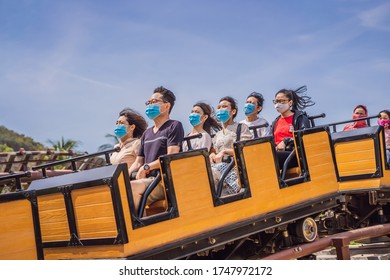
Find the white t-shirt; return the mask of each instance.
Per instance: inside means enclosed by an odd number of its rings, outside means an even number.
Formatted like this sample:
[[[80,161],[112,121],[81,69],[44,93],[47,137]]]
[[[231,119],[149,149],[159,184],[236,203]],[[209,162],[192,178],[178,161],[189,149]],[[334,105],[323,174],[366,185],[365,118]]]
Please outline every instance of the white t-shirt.
[[[208,150],[209,151],[211,147],[211,143],[212,143],[211,137],[207,132],[203,132],[201,138],[195,138],[188,141],[190,141],[192,150],[196,149],[207,148]],[[182,147],[183,151],[188,151],[188,148],[187,141],[183,141]],[[190,136],[190,133],[189,135],[186,136]]]
[[[263,118],[259,116],[255,121],[251,122],[249,122],[245,119],[239,122],[245,124],[246,124],[249,128],[253,126],[263,125],[264,124],[268,124],[268,126],[266,127],[262,127],[257,129],[257,136],[259,137],[263,137],[268,136],[271,134],[270,130],[270,126],[268,122]],[[250,130],[253,135],[253,131],[251,128]]]
[[[237,131],[238,123],[234,122],[233,124],[229,125],[224,129],[221,130],[216,133],[213,139],[213,145],[217,153],[224,149],[231,149],[233,148],[233,144],[237,139]],[[244,123],[242,126],[241,124],[241,129],[240,140],[248,140],[253,138],[253,136],[249,130],[249,129]]]

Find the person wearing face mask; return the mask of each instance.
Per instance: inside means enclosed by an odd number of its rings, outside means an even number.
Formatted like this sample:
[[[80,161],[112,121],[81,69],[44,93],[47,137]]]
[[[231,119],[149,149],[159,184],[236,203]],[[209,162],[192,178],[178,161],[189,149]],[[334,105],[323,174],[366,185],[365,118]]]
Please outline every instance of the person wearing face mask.
[[[271,130],[273,134],[276,147],[279,165],[281,170],[285,161],[294,147],[293,131],[300,130],[311,127],[309,118],[303,110],[307,107],[312,106],[315,104],[310,97],[304,94],[307,89],[305,85],[295,90],[282,89],[277,92],[273,101],[275,109],[281,114],[273,121]],[[297,166],[296,158],[291,163],[292,166]]]
[[[388,110],[382,110],[379,114],[378,124],[384,127],[385,141],[386,148],[387,152],[387,161],[389,165],[390,163],[390,111]]]
[[[368,113],[367,107],[364,105],[358,105],[353,109],[352,119],[357,119],[367,117]],[[365,120],[359,120],[361,121],[356,121],[352,124],[347,124],[345,127],[344,125],[343,131],[353,130],[355,129],[367,127],[367,124]]]
[[[175,102],[176,98],[173,92],[163,87],[158,87],[146,103],[146,108],[145,112],[148,118],[154,122],[153,126],[148,128],[142,135],[140,149],[136,159],[129,169],[129,175],[137,171],[136,180],[131,180],[131,187],[136,211],[137,211],[143,194],[156,175],[159,168],[159,157],[163,155],[176,153],[180,152],[181,147],[184,136],[184,132],[182,123],[176,120],[170,120],[170,114]],[[147,198],[147,206],[158,200],[164,199],[165,195],[165,191],[161,181]]]
[[[253,92],[247,96],[246,102],[244,106],[244,111],[246,118],[239,122],[246,125],[250,128],[256,126],[263,126],[256,129],[257,137],[264,137],[270,135],[270,129],[269,124],[266,119],[263,118],[259,115],[263,108],[264,99],[262,94],[255,92]],[[252,129],[250,133],[254,134]]]
[[[111,155],[110,160],[111,164],[127,163],[129,168],[134,162],[137,156],[140,146],[140,138],[147,127],[147,123],[143,117],[135,111],[129,108],[124,108],[119,114],[116,124],[114,132],[116,136],[119,140],[119,143],[114,147],[120,147],[120,152],[115,152]]]
[[[193,107],[189,116],[189,120],[192,127],[191,132],[187,136],[195,135],[201,133],[203,137],[189,140],[191,144],[192,149],[208,148],[209,152],[212,145],[211,134],[220,130],[222,128],[215,119],[211,117],[212,112],[212,108],[207,104],[203,102],[197,102]],[[182,147],[183,151],[188,151],[188,147],[187,142],[183,142]]]
[[[216,113],[217,120],[221,123],[222,129],[216,133],[213,139],[213,147],[214,151],[210,153],[210,160],[212,167],[215,185],[217,185],[221,177],[222,173],[227,168],[227,163],[223,162],[224,156],[234,156],[233,143],[240,140],[245,140],[252,139],[253,137],[247,125],[238,123],[234,121],[238,111],[237,103],[235,99],[229,96],[227,96],[220,99]],[[223,194],[231,194],[238,193],[241,187],[239,186],[237,173],[235,167],[228,175],[225,180],[225,186]]]

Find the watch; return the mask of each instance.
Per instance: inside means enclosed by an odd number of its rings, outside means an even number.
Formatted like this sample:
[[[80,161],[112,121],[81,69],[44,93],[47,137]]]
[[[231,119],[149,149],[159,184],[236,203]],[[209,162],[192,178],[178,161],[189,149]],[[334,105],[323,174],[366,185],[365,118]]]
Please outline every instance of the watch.
[[[143,167],[143,169],[144,169],[146,174],[148,175],[150,172],[150,166],[147,164],[146,163]]]

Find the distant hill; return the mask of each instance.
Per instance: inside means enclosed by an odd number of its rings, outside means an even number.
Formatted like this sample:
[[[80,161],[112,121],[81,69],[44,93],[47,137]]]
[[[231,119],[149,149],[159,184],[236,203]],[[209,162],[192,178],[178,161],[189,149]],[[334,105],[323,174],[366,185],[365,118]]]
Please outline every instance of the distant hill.
[[[26,137],[25,135],[16,133],[17,132],[12,131],[1,125],[0,128],[0,151],[4,151],[7,147],[11,148],[15,151],[17,151],[21,148],[23,148],[27,151],[29,151],[46,150],[45,146],[39,142],[35,142],[31,137]]]

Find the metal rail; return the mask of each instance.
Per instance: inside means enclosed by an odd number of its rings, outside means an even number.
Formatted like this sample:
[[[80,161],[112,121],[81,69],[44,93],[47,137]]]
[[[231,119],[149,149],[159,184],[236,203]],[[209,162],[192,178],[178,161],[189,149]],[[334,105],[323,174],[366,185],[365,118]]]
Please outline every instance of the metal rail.
[[[323,250],[333,246],[336,248],[337,260],[350,260],[351,258],[349,249],[349,245],[351,241],[361,240],[363,239],[381,236],[388,234],[390,234],[390,224],[383,224],[370,227],[362,228],[341,233],[320,239],[311,243],[300,245],[284,250],[260,259],[265,260],[288,260],[300,258]]]
[[[348,123],[355,122],[363,120],[366,120],[368,126],[371,126],[370,119],[380,118],[378,117],[381,115],[372,115],[374,116],[369,116],[361,118],[355,119],[344,121],[332,123],[324,125],[325,126],[331,127],[333,128],[333,132],[336,132],[336,126],[339,125]]]
[[[70,162],[73,172],[77,172],[77,170],[76,161],[81,160],[88,158],[104,155],[107,165],[111,164],[110,162],[110,158],[109,154],[120,151],[120,147],[116,147],[116,148],[95,153],[74,157],[69,159],[61,160],[54,162],[37,166],[32,167],[32,170],[35,170],[42,169],[42,175],[43,177],[47,177],[46,170],[46,168],[52,167],[58,165],[64,164]]]
[[[0,176],[0,181],[5,180],[10,180],[8,179],[15,180],[16,191],[22,191],[21,178],[27,177],[31,177],[31,172],[27,171],[26,172],[14,174],[4,175],[6,176]]]

